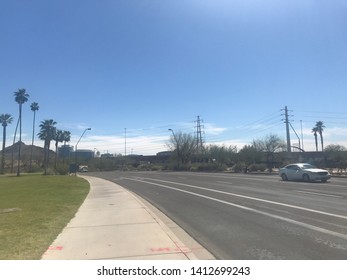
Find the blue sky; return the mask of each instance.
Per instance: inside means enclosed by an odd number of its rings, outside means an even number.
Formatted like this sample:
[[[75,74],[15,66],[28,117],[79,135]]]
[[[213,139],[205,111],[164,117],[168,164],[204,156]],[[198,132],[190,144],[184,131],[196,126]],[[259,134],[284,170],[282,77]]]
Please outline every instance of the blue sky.
[[[71,145],[75,145],[85,128],[90,127],[77,147],[113,153],[125,153],[125,127],[127,132],[127,153],[150,154],[165,150],[170,134],[169,127],[176,132],[194,133],[198,115],[203,120],[204,142],[242,146],[271,133],[276,134],[285,140],[285,125],[282,120],[285,106],[290,110],[292,125],[300,136],[302,123],[305,150],[314,150],[314,138],[311,130],[316,121],[323,121],[326,127],[324,133],[325,143],[347,145],[347,2],[343,0],[322,1],[318,0],[166,0],[76,0],[64,1],[30,0],[2,0],[0,11],[0,92],[1,96],[0,113],[9,113],[18,119],[18,106],[14,101],[13,92],[24,87],[31,98],[23,106],[23,141],[30,145],[32,118],[30,103],[38,101],[40,109],[37,113],[37,126],[43,119],[55,119],[58,129],[69,130],[72,134]],[[8,145],[12,142],[15,120],[8,128]],[[291,133],[292,142],[297,144],[296,135]],[[42,146],[43,142],[37,139],[36,144]]]

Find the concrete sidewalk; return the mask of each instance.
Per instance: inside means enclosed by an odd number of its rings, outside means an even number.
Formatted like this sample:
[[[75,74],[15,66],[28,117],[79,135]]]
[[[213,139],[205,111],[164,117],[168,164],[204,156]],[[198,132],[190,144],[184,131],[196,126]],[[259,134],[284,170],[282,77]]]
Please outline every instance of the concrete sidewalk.
[[[214,257],[188,235],[173,222],[155,208],[142,199],[118,185],[109,181],[89,176],[81,176],[90,182],[90,192],[74,217],[41,258],[45,260],[79,260],[116,259],[159,260],[214,259]]]

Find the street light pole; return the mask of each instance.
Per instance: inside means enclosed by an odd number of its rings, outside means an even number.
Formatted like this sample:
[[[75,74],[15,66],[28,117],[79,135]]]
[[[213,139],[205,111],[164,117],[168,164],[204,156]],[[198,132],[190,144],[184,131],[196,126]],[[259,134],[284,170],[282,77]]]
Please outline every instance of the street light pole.
[[[77,142],[75,146],[75,156],[76,172],[77,172],[78,165],[77,162],[77,147],[80,141],[86,132],[87,130],[91,130],[91,128],[86,128]]]
[[[177,140],[175,134],[173,130],[174,129],[169,129],[167,130],[171,131],[173,136],[176,143],[176,149],[177,147],[177,143],[178,145]]]

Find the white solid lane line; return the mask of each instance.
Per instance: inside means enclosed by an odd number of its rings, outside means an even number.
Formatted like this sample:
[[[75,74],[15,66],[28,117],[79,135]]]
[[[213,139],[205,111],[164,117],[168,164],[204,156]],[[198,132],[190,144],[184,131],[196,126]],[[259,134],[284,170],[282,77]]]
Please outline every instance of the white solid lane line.
[[[129,180],[136,181],[157,186],[164,188],[173,190],[185,193],[199,197],[214,201],[231,206],[235,207],[252,212],[263,215],[268,217],[273,218],[287,222],[293,224],[304,227],[308,229],[331,235],[340,238],[347,240],[347,235],[329,230],[301,222],[291,219],[276,215],[265,212],[252,208],[233,203],[218,199],[203,195],[188,191],[156,183],[152,182],[145,181],[132,178],[123,178]]]
[[[283,203],[258,198],[254,197],[247,196],[234,193],[226,192],[207,188],[181,183],[175,182],[156,179],[147,178],[143,178],[141,179],[156,181],[160,182],[167,183],[184,186],[192,188],[214,192],[232,196],[258,201],[272,204],[287,207],[310,212],[321,214],[338,218],[345,219],[347,220],[347,216],[339,215],[326,212],[312,209]]]

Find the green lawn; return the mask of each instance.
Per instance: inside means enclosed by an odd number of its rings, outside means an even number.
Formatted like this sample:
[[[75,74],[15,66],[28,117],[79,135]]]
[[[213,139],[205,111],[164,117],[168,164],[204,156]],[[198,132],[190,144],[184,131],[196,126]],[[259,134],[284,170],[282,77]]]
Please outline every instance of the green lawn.
[[[84,200],[89,191],[89,185],[87,181],[81,178],[70,176],[59,176],[25,175],[19,177],[13,176],[0,176],[0,260],[11,260],[39,259],[53,241],[74,215]]]

